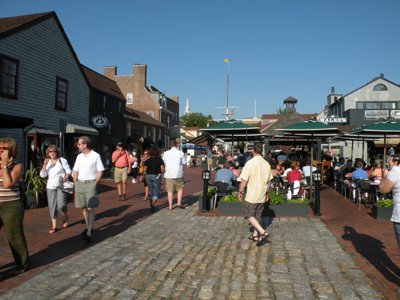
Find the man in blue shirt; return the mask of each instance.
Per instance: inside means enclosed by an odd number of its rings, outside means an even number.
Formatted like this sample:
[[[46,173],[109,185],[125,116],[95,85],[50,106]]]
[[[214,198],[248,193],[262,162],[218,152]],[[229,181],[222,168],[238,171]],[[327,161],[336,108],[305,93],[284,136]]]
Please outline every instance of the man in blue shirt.
[[[228,184],[232,187],[233,182],[237,181],[236,180],[236,177],[234,173],[230,170],[229,169],[229,162],[224,162],[223,167],[217,171],[215,177],[215,181],[217,181],[224,182]]]
[[[357,161],[355,166],[356,168],[356,169],[352,174],[352,180],[363,179],[368,179],[368,173],[364,170],[363,169],[363,163],[360,159],[359,161]]]

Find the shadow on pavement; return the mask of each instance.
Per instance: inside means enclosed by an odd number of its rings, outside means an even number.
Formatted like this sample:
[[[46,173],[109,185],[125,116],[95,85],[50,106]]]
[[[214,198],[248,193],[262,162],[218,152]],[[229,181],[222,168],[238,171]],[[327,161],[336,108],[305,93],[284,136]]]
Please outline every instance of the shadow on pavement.
[[[388,281],[392,282],[398,286],[400,286],[400,270],[393,262],[384,250],[385,247],[381,241],[371,236],[364,234],[360,234],[352,227],[348,226],[344,226],[344,233],[341,237],[345,240],[351,241],[353,245],[357,252],[370,262]]]

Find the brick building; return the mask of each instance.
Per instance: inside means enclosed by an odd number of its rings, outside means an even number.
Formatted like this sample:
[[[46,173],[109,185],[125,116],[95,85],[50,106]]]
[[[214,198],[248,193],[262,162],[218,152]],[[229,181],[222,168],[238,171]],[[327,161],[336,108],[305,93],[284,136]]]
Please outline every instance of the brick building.
[[[170,139],[174,139],[179,138],[179,130],[177,130],[179,122],[179,97],[175,96],[168,97],[163,93],[153,86],[147,86],[147,65],[143,64],[135,64],[133,68],[133,75],[117,75],[117,67],[113,66],[109,67],[104,67],[104,75],[117,83],[122,93],[126,99],[126,108],[133,109],[145,113],[165,125],[165,133],[163,137],[163,141],[159,143],[161,147],[168,147]],[[156,143],[159,141],[154,141],[152,142]]]

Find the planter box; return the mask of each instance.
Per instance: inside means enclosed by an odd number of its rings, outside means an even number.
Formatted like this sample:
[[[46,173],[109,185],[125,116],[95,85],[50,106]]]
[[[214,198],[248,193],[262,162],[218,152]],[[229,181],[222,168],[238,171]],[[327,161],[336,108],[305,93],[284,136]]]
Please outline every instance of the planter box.
[[[263,213],[263,216],[278,217],[307,217],[308,215],[309,205],[295,204],[287,204],[283,205],[270,205],[266,207]],[[239,203],[219,202],[218,207],[219,214],[222,216],[244,216],[243,203]]]
[[[393,211],[393,207],[378,207],[374,205],[372,211],[372,213],[373,217],[379,220],[390,220]]]
[[[218,210],[220,215],[223,216],[244,216],[243,203],[236,203],[222,202],[218,202]]]
[[[264,215],[274,217],[307,217],[308,215],[309,205],[299,204],[285,204],[283,205],[269,205],[264,213]]]

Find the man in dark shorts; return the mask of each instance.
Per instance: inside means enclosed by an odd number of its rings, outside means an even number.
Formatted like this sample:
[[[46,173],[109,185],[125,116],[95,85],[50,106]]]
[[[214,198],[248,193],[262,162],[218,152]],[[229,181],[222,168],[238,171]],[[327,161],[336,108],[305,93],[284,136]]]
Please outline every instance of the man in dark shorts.
[[[273,177],[270,164],[262,157],[263,144],[256,142],[252,151],[253,158],[246,163],[240,175],[241,180],[238,197],[241,202],[243,199],[243,191],[247,186],[244,209],[245,211],[245,218],[254,228],[253,234],[248,238],[256,242],[258,246],[262,245],[269,236],[269,235],[260,224],[261,217],[266,203],[268,200],[268,187],[270,181]]]

